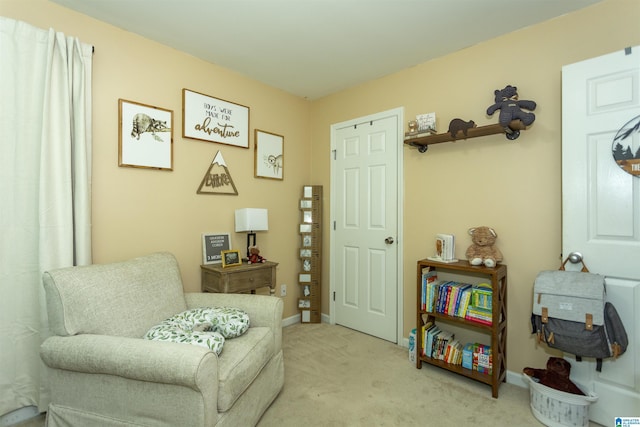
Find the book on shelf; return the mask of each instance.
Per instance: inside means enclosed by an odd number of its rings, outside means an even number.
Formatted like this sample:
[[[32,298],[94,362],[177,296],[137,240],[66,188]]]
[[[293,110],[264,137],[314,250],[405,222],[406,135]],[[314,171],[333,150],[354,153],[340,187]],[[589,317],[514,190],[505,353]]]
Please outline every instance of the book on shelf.
[[[473,358],[473,370],[490,375],[492,372],[492,351],[490,346],[475,343],[474,347]]]
[[[423,342],[422,355],[424,356],[431,357],[433,345],[433,337],[439,333],[440,329],[434,324],[425,330]]]
[[[472,297],[472,304],[474,307],[483,308],[488,310],[492,310],[492,286],[487,283],[481,283],[473,286]]]
[[[428,267],[422,268],[422,278],[421,309],[427,311],[432,311],[427,307],[431,307],[429,299],[429,294],[431,291],[432,284],[437,280],[437,271]]]
[[[477,307],[473,306],[469,306],[469,307],[465,316],[465,319],[486,325],[492,325],[492,311]]]
[[[459,261],[455,257],[455,237],[451,234],[446,234],[440,233],[436,235],[435,244],[435,255],[426,259],[434,261],[446,263],[451,263]]]

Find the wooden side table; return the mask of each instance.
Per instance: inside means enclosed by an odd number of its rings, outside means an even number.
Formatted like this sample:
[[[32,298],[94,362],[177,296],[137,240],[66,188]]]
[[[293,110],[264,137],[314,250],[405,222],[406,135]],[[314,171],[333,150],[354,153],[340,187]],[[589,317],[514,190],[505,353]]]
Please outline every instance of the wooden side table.
[[[255,293],[256,288],[266,287],[270,287],[270,295],[274,297],[276,282],[276,262],[267,261],[263,263],[250,264],[244,263],[241,265],[228,267],[224,268],[220,265],[201,265],[201,286],[202,292],[223,293],[237,293],[249,291]]]

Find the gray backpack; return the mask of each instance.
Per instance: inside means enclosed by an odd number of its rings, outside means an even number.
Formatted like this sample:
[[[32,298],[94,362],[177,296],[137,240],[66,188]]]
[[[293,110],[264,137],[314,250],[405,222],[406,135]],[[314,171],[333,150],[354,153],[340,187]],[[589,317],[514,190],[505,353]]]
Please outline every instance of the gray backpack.
[[[604,279],[601,275],[589,273],[585,266],[582,272],[552,271],[544,271],[538,274],[534,286],[534,301],[531,319],[532,333],[537,334],[539,342],[544,342],[550,347],[575,355],[578,362],[584,357],[595,358],[597,362],[596,369],[601,372],[602,359],[612,357],[616,358],[625,352],[628,345],[628,338],[623,324],[613,304],[605,301],[606,293]]]

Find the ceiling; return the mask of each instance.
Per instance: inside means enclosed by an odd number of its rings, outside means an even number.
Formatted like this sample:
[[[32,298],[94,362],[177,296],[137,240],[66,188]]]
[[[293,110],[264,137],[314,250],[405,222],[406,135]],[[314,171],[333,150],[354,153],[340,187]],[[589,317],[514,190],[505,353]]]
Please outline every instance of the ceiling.
[[[51,0],[56,3],[231,70],[289,93],[312,100],[393,73],[525,27],[589,6],[603,0]]]

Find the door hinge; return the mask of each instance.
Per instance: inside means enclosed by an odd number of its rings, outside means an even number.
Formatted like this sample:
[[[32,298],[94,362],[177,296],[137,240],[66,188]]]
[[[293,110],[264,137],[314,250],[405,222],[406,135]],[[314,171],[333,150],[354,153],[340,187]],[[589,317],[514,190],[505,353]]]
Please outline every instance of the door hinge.
[[[337,150],[333,149],[335,150],[332,150],[333,156],[333,160],[336,160],[337,158]]]
[[[333,221],[333,229],[335,232],[336,228],[336,221]]]
[[[333,295],[333,300],[335,303],[336,297],[336,293],[334,290]]]

